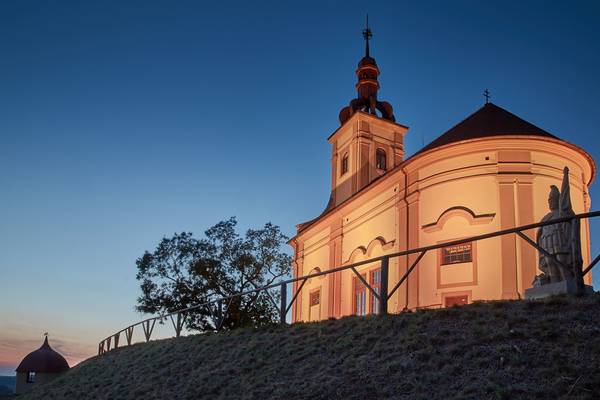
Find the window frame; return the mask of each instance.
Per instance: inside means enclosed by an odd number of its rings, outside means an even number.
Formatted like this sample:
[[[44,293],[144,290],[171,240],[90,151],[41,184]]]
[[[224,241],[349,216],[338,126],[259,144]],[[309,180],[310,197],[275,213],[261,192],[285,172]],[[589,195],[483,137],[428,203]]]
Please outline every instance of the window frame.
[[[465,291],[444,292],[442,293],[441,308],[452,307],[452,305],[448,305],[447,299],[451,299],[462,298],[466,297],[466,303],[458,304],[456,305],[463,305],[472,303],[472,290],[463,290]],[[452,302],[452,300],[449,301]]]
[[[353,306],[353,315],[360,316],[364,316],[368,315],[367,300],[367,288],[358,277],[354,275],[353,278],[353,288],[352,292]],[[361,291],[361,310],[363,311],[360,315],[358,312],[358,295]],[[367,274],[362,272],[361,276],[367,281]]]
[[[314,289],[309,292],[308,318],[308,322],[314,321],[312,320],[317,321],[321,320],[321,305],[320,301],[321,297],[321,287],[319,286],[320,287]],[[314,294],[315,295],[317,295],[318,299],[318,303],[317,303],[313,305],[312,303]],[[314,315],[313,314],[313,308],[315,307],[319,308],[314,312],[318,315],[316,315],[316,319],[313,319]]]
[[[376,293],[380,296],[381,290],[381,268],[374,268],[369,271],[369,278],[368,282]],[[373,293],[369,293],[370,297],[370,305],[369,303],[370,314],[379,314],[379,299],[376,298]],[[375,279],[376,275],[378,278],[378,280],[375,284]]]
[[[340,172],[341,170],[340,176],[341,176],[345,175],[348,171],[349,169],[349,156],[348,152],[345,152],[342,157],[340,167]]]
[[[452,265],[466,263],[473,263],[473,242],[468,242],[459,245],[451,246],[445,246],[440,249],[440,266]],[[467,254],[467,250],[463,250],[457,253],[459,255],[446,255],[445,251],[449,248],[459,246],[468,246],[468,252]],[[468,259],[464,257],[464,253],[468,255]],[[453,260],[452,257],[456,257]]]
[[[36,372],[32,371],[28,371],[26,377],[26,383],[35,383],[36,377]]]
[[[362,282],[355,274],[353,274],[352,295],[352,309],[353,315],[360,316],[366,316],[372,314],[379,314],[379,301],[371,291]],[[361,273],[362,278],[369,284],[377,294],[381,293],[381,267],[373,267]],[[361,308],[364,313],[359,314],[358,293],[361,292],[362,300]]]
[[[478,285],[478,241],[471,241],[472,262],[442,265],[442,253],[441,248],[436,251],[437,262],[436,271],[437,289],[443,289],[473,286]],[[470,268],[472,276],[463,278],[460,282],[455,280],[447,281],[447,277],[443,278],[444,274],[451,272],[457,268]],[[469,237],[453,237],[452,239],[448,239],[441,241],[437,241],[436,244],[447,246],[448,243],[455,240],[466,239]]]
[[[381,171],[387,171],[387,153],[385,149],[380,147],[379,146],[376,150],[375,159],[375,164],[377,169]]]
[[[469,295],[467,294],[461,294],[457,295],[449,295],[444,297],[444,307],[446,308],[458,306],[461,306],[469,304]],[[459,300],[464,300],[464,302],[462,301],[456,301]]]
[[[309,294],[309,306],[311,307],[315,306],[320,305],[320,298],[321,293],[320,288],[312,290]],[[317,299],[317,302],[313,304],[313,297]]]

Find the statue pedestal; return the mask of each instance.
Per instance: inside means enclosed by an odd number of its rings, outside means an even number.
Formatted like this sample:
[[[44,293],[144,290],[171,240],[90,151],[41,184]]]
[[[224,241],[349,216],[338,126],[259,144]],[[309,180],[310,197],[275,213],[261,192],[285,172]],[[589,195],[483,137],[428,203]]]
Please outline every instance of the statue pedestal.
[[[542,285],[537,287],[533,287],[525,290],[525,300],[536,299],[540,299],[554,295],[563,294],[570,294],[575,295],[577,292],[577,284],[575,280],[568,280]],[[594,292],[592,286],[585,285],[585,294],[591,294]]]

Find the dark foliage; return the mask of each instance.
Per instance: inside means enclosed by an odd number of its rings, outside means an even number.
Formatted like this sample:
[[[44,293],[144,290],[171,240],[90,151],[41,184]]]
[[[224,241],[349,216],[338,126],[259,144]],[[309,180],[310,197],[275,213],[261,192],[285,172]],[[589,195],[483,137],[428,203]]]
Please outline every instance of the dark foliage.
[[[162,240],[152,254],[147,251],[136,262],[142,295],[138,298],[136,309],[141,312],[161,315],[246,291],[270,284],[290,273],[291,257],[282,251],[282,246],[288,239],[277,226],[268,223],[261,229],[249,229],[243,238],[235,230],[238,221],[233,217],[214,225],[205,232],[205,238],[198,239],[188,232],[183,232]],[[226,330],[246,326],[258,326],[270,323],[276,319],[279,295],[275,289],[234,297],[224,302],[208,304],[185,314],[185,324],[188,330],[209,331],[221,328]]]

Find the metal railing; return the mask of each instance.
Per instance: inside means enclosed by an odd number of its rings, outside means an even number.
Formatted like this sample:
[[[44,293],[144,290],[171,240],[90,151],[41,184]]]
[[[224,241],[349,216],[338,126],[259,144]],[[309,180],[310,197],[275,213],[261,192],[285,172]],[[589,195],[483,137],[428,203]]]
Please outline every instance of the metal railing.
[[[184,326],[187,313],[198,309],[216,304],[217,311],[214,316],[217,321],[217,330],[221,327],[227,309],[223,312],[223,304],[234,298],[272,289],[279,287],[280,292],[279,319],[282,324],[286,324],[286,317],[299,295],[303,287],[309,279],[342,271],[351,270],[378,302],[379,307],[378,314],[388,314],[388,300],[408,278],[426,253],[444,247],[452,246],[511,234],[515,234],[546,256],[551,258],[558,263],[562,263],[522,232],[532,229],[564,222],[574,222],[578,220],[600,217],[600,211],[596,211],[512,228],[433,245],[388,254],[291,279],[209,301],[186,308],[146,319],[131,325],[102,340],[99,344],[98,353],[103,354],[119,346],[120,337],[124,334],[128,345],[132,344],[134,328],[141,325],[146,342],[150,341],[156,321],[162,322],[169,317],[174,328],[176,337],[180,336]],[[389,260],[393,258],[413,255],[419,254],[397,283],[389,291]],[[358,271],[356,267],[380,261],[381,278],[379,291],[373,288]],[[575,277],[577,281],[583,283],[583,278],[600,260],[600,253],[590,263],[586,268],[579,271],[580,275]],[[287,285],[299,282],[290,302],[287,301]],[[573,229],[580,224],[571,223]]]

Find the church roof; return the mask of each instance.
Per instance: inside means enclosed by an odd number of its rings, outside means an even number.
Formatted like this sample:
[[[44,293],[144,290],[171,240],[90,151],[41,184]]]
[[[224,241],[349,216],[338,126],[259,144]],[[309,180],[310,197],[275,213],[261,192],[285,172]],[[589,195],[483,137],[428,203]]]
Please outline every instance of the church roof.
[[[54,373],[58,373],[63,372],[69,369],[69,365],[62,355],[52,349],[48,343],[48,339],[46,336],[44,343],[39,349],[28,354],[20,363],[16,370],[18,372]]]
[[[490,102],[489,102],[452,128],[418,151],[415,155],[439,147],[452,143],[473,139],[507,135],[541,136],[557,139],[557,137],[530,123],[524,120],[504,109]]]
[[[418,155],[427,151],[450,144],[468,140],[506,135],[515,136],[515,135],[544,137],[563,140],[528,122],[506,110],[490,102],[488,102],[482,107],[415,153],[401,164],[404,165]],[[298,234],[303,231],[331,211],[336,208],[331,195],[328,203],[323,212],[318,217],[296,225]],[[365,189],[378,179],[376,179],[360,191]]]

